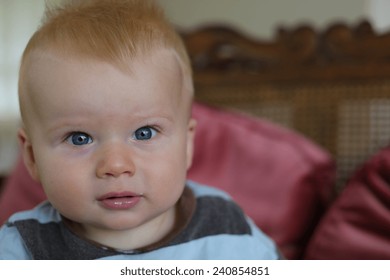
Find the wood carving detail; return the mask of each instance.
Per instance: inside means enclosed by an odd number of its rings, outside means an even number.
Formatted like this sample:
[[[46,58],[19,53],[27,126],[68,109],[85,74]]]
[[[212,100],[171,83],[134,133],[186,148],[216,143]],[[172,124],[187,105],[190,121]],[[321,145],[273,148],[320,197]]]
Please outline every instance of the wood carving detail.
[[[308,25],[303,25],[296,28],[288,29],[280,27],[273,41],[260,41],[241,34],[235,29],[224,26],[210,26],[201,28],[191,32],[181,32],[192,61],[196,79],[202,80],[202,73],[207,73],[207,78],[215,72],[216,76],[223,74],[225,78],[231,75],[254,75],[256,79],[275,80],[296,80],[305,75],[305,79],[331,79],[343,77],[349,79],[354,79],[362,77],[382,78],[390,76],[390,33],[379,35],[374,32],[369,22],[363,21],[354,27],[341,23],[334,24],[322,32],[317,31]]]

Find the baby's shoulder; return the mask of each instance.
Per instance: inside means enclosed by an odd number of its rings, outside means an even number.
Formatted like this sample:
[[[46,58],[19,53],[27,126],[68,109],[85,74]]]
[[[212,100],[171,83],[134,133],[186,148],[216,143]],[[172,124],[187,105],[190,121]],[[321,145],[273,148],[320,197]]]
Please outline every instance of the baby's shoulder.
[[[8,220],[6,224],[12,224],[19,221],[28,220],[35,220],[39,222],[40,223],[57,222],[61,221],[61,216],[57,210],[47,201],[45,201],[33,208],[34,209],[18,212],[12,215]]]
[[[232,229],[236,232],[237,228],[240,234],[250,234],[251,228],[248,220],[245,214],[239,205],[237,205],[227,193],[221,190],[211,187],[203,185],[190,181],[187,186],[193,191],[196,201],[196,208],[194,213],[192,222],[195,227],[202,228],[203,226],[208,229],[210,224],[213,224],[214,229],[218,227],[220,231],[226,233],[231,231]]]
[[[57,211],[53,208],[49,202],[43,202],[33,209],[25,211],[18,212],[12,215],[4,225],[0,229],[0,259],[31,259],[32,257],[29,251],[27,250],[25,240],[21,234],[21,230],[34,231],[38,228],[36,227],[30,227],[31,224],[39,225],[51,222],[56,222],[60,221],[61,217]]]
[[[187,187],[189,187],[192,191],[196,198],[205,197],[209,196],[210,197],[218,197],[224,199],[228,201],[231,201],[232,199],[230,195],[224,191],[216,188],[217,187],[213,187],[195,182],[188,179],[187,183]]]

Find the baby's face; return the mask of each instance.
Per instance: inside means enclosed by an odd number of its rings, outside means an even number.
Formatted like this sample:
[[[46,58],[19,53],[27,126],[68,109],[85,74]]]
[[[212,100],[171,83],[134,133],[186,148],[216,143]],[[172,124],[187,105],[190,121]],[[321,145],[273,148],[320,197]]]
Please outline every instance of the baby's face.
[[[29,118],[27,122],[27,135],[23,142],[25,156],[31,160],[29,167],[32,175],[41,182],[50,201],[67,218],[81,224],[88,237],[93,237],[95,231],[108,229],[125,230],[156,225],[163,221],[168,213],[172,214],[172,208],[180,196],[185,184],[186,172],[191,163],[192,153],[194,122],[188,118],[189,97],[183,97],[182,78],[180,67],[173,55],[167,51],[159,51],[148,57],[134,62],[131,74],[123,72],[109,64],[97,61],[86,61],[66,60],[50,54],[33,54],[26,75],[26,82],[28,106],[26,114]]]

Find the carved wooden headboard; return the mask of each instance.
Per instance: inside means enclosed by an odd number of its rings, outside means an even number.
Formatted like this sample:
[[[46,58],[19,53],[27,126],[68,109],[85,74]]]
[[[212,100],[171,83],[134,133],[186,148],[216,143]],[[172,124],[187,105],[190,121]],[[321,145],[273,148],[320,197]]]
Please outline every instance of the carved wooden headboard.
[[[333,24],[321,32],[309,26],[301,26],[291,29],[280,28],[272,41],[257,40],[226,26],[208,26],[189,32],[181,32],[193,63],[196,100],[213,105],[242,111],[271,120],[300,132],[326,149],[335,157],[338,167],[338,187],[342,186],[351,173],[370,155],[388,143],[390,138],[390,34],[377,35],[366,20],[355,26],[348,26],[341,23]]]

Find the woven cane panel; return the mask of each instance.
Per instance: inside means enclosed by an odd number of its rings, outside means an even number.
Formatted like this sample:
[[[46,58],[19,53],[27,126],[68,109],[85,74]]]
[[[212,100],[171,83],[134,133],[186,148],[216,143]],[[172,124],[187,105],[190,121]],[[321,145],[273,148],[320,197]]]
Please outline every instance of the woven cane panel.
[[[338,190],[342,187],[353,171],[358,167],[372,154],[389,143],[390,135],[390,83],[385,81],[355,82],[331,83],[271,84],[244,84],[196,85],[196,100],[209,104],[241,111],[263,118],[267,119],[300,132],[330,152],[336,160],[338,168]]]

